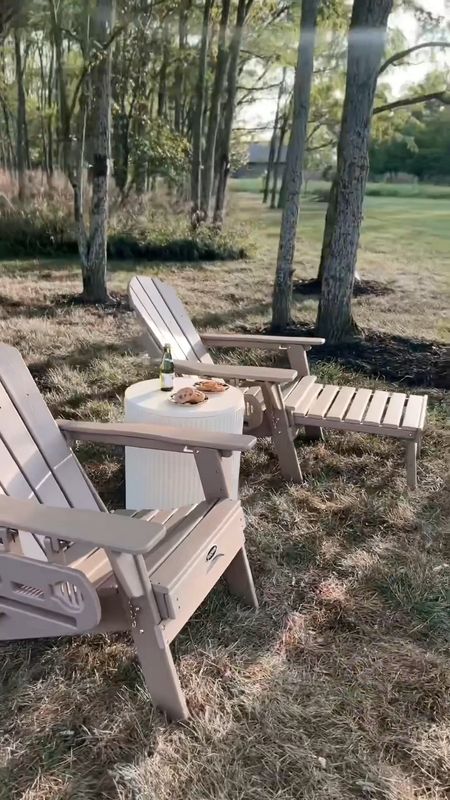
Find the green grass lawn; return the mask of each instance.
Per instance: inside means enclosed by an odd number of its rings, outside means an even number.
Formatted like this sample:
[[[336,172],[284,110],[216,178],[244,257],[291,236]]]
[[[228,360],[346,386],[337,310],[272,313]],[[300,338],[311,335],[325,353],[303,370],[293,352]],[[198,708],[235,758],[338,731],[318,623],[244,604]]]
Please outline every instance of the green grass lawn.
[[[380,182],[368,182],[366,190],[366,196],[376,196],[419,199],[450,199],[450,186],[446,185],[440,185],[416,183],[407,183],[403,184]],[[231,179],[230,186],[233,191],[251,193],[262,193],[264,182],[262,177],[257,178],[247,178]],[[303,188],[304,193],[309,194],[313,194],[316,192],[323,192],[329,189],[330,184],[326,181],[310,180]]]
[[[366,197],[361,239],[358,257],[358,269],[362,278],[383,282],[395,291],[391,296],[358,299],[354,304],[356,317],[361,325],[384,331],[412,336],[418,334],[430,339],[450,341],[450,324],[448,311],[450,290],[450,200],[414,199],[391,197]],[[250,226],[265,277],[265,291],[269,296],[279,236],[280,212],[263,206],[259,195],[250,193],[233,195],[234,216]],[[327,204],[314,202],[308,195],[301,201],[299,231],[294,265],[296,278],[312,278],[317,274]],[[296,316],[309,322],[315,319],[316,301],[304,300],[296,305]]]
[[[424,344],[430,352],[448,340],[448,299],[450,264],[449,200],[369,197],[358,264],[363,276],[390,286],[390,295],[357,297],[353,306],[358,323],[369,332],[398,339],[412,361],[399,364],[398,380],[383,377],[383,362],[394,350],[383,350],[379,368],[359,371],[343,362],[316,360],[312,367],[321,380],[392,389],[408,387],[431,395],[416,493],[406,490],[403,446],[394,440],[331,431],[324,442],[297,441],[305,482],[297,486],[284,482],[267,441],[242,460],[240,492],[246,516],[248,549],[261,607],[257,614],[238,605],[222,588],[215,591],[176,640],[174,655],[192,716],[184,725],[168,725],[146,694],[130,640],[124,635],[2,644],[0,651],[0,800],[366,800],[448,800],[450,693],[449,671],[450,615],[448,531],[450,512],[448,405],[445,391],[418,379],[414,347]],[[156,372],[145,356],[140,327],[129,309],[107,310],[67,304],[65,298],[80,291],[79,266],[75,260],[31,260],[0,263],[0,339],[21,349],[55,416],[110,421],[121,418],[125,387]],[[110,264],[110,288],[122,294],[134,272],[158,275],[174,285],[201,330],[251,330],[268,324],[280,215],[262,207],[258,194],[232,193],[231,218],[250,230],[255,243],[255,257],[246,261],[177,264],[120,262]],[[109,507],[121,507],[124,493],[124,458],[117,449],[80,445],[78,455]],[[303,204],[296,256],[297,278],[316,275],[325,206],[306,200]],[[311,324],[316,316],[317,298],[295,299],[295,320]],[[246,363],[262,363],[261,353],[246,353]]]

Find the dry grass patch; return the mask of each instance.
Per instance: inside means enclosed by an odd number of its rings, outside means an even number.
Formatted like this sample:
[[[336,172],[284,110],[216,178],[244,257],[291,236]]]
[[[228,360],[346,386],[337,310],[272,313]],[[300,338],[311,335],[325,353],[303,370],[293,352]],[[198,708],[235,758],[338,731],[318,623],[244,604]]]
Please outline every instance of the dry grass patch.
[[[298,443],[306,482],[300,486],[285,484],[268,442],[243,459],[241,493],[246,510],[249,552],[262,609],[256,614],[239,606],[222,590],[215,591],[175,643],[177,664],[193,717],[184,725],[167,725],[146,694],[130,641],[124,636],[7,644],[1,648],[0,761],[0,800],[187,800],[411,800],[443,800],[448,796],[450,767],[449,726],[449,518],[447,409],[445,391],[432,389],[428,428],[419,465],[419,490],[413,493],[406,491],[403,446],[396,441],[330,432],[325,443]],[[131,312],[61,305],[61,296],[80,291],[78,274],[73,264],[3,264],[0,306],[0,338],[20,347],[56,415],[87,419],[115,420],[121,415],[124,387],[155,372],[143,354],[140,330]],[[247,263],[153,268],[174,284],[202,327],[231,329],[265,326],[276,242],[265,211],[259,223],[267,258]],[[442,317],[441,272],[430,270],[413,304],[398,290],[392,310],[383,310],[383,323],[391,333],[400,313],[403,333],[428,339]],[[82,445],[79,455],[110,507],[123,503],[123,457],[118,450]],[[364,250],[369,277],[407,282],[413,294],[417,262],[403,258],[404,278],[390,272],[378,252]],[[314,365],[323,380],[374,386],[374,380],[333,361]],[[382,319],[377,299],[357,302],[357,313],[373,327]],[[137,266],[130,264],[113,273],[112,288],[121,293]],[[311,323],[315,313],[315,300],[298,307],[298,318]],[[311,259],[318,244],[313,240],[301,258]],[[258,354],[244,356],[258,364]]]

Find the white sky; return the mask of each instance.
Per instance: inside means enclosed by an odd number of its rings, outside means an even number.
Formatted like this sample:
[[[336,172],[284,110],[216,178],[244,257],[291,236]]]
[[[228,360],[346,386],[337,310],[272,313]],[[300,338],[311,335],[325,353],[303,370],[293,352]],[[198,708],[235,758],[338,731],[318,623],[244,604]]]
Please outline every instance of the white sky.
[[[420,81],[426,73],[435,68],[440,63],[450,69],[450,60],[446,51],[440,51],[436,57],[437,61],[432,60],[429,49],[424,49],[417,58],[417,64],[406,66],[392,67],[386,75],[390,80],[394,93],[399,94],[406,84]],[[419,27],[413,15],[409,12],[397,11],[392,17],[391,28],[399,28],[404,34],[409,45],[413,45],[419,39]],[[423,7],[436,15],[444,16],[450,22],[450,0],[422,0]],[[422,41],[433,37],[423,37]]]
[[[384,80],[390,81],[394,97],[401,96],[406,85],[420,81],[428,73],[440,65],[450,71],[450,49],[434,52],[426,48],[415,56],[414,63],[390,68],[383,76]],[[265,92],[264,96],[244,108],[241,114],[240,120],[243,127],[254,128],[267,125],[267,134],[263,131],[254,134],[256,138],[264,139],[270,135],[270,129],[275,113],[277,89]],[[418,24],[411,12],[399,10],[392,15],[390,29],[399,29],[403,32],[408,46],[417,43],[420,33]],[[445,17],[450,27],[450,0],[422,0],[422,6],[434,14]],[[431,38],[440,38],[430,35],[420,37],[424,41]]]

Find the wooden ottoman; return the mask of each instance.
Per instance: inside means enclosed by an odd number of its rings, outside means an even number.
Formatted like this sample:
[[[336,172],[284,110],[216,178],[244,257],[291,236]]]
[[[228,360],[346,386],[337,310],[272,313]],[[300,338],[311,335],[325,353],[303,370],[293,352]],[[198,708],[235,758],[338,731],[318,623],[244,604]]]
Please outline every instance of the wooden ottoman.
[[[417,461],[425,420],[428,396],[412,395],[364,388],[357,390],[353,387],[319,384],[314,376],[305,376],[299,383],[286,400],[286,407],[293,425],[298,426],[313,427],[374,434],[402,439],[406,441],[406,453],[407,483],[410,488],[417,488]]]

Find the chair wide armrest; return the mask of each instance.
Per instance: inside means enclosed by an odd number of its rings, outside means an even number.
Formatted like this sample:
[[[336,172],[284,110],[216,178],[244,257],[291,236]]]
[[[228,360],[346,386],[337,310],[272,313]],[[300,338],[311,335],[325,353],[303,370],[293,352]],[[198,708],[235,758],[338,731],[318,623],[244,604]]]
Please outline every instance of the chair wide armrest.
[[[67,439],[78,441],[88,441],[107,444],[182,452],[187,448],[216,450],[222,453],[228,453],[232,451],[246,451],[252,449],[256,443],[255,437],[245,435],[214,432],[206,432],[188,428],[176,428],[168,426],[138,423],[107,423],[85,422],[66,420],[57,420],[58,426]]]
[[[200,362],[192,361],[174,361],[175,370],[180,374],[189,374],[201,376],[216,377],[227,379],[237,379],[247,384],[260,384],[264,383],[283,384],[288,383],[296,379],[298,375],[297,371],[292,369],[283,369],[267,367],[256,367],[238,366],[226,364],[204,364]]]
[[[150,552],[165,536],[166,530],[164,526],[153,522],[144,522],[98,511],[77,510],[69,508],[57,508],[45,506],[30,500],[19,500],[6,496],[0,496],[0,527],[26,531],[34,534],[77,542],[84,542],[101,548],[138,555]]]
[[[202,333],[201,338],[204,344],[213,347],[247,348],[268,349],[275,349],[299,346],[308,348],[317,345],[321,345],[325,343],[325,339],[312,337],[274,336],[266,335],[235,334],[221,333]]]

